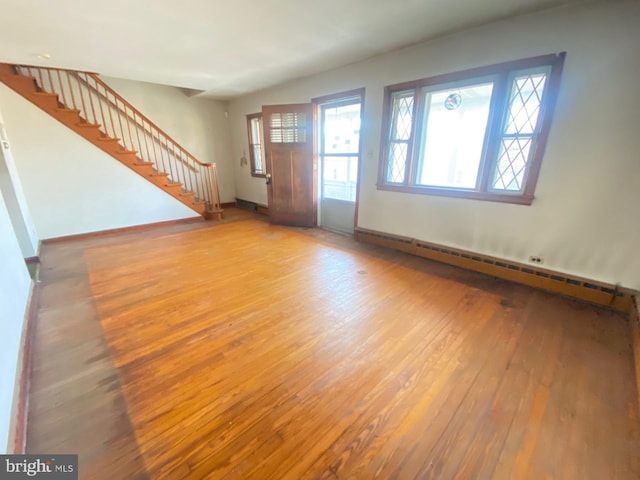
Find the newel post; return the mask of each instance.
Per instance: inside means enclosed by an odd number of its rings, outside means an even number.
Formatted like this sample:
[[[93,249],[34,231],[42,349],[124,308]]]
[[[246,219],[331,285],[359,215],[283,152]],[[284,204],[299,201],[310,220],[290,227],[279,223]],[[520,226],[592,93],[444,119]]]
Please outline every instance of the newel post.
[[[206,174],[208,193],[209,200],[207,204],[207,213],[206,215],[208,219],[214,219],[221,220],[223,217],[223,210],[221,206],[221,203],[218,184],[217,168],[215,163],[209,163],[204,165],[206,169]]]

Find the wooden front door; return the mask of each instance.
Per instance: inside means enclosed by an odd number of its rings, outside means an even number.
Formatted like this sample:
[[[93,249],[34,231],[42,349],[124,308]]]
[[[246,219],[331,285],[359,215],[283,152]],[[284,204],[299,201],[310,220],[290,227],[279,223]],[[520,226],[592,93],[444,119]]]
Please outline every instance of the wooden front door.
[[[313,109],[312,104],[262,106],[265,141],[267,181],[269,213],[272,223],[299,226],[315,226],[317,213],[316,176],[313,154]]]

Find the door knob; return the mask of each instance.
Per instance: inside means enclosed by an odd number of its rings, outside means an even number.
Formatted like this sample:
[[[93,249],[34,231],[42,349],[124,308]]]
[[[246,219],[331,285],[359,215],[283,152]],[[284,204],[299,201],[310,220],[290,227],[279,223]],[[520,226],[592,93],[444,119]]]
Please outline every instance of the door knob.
[[[266,176],[266,183],[267,185],[271,184],[272,179],[272,175],[269,173],[267,173]]]

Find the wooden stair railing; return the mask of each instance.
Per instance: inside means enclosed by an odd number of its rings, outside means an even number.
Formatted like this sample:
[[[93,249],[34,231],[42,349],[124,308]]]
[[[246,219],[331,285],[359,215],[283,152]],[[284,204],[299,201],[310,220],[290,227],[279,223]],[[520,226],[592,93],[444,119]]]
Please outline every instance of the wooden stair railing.
[[[54,68],[0,64],[0,80],[73,130],[206,218],[222,218],[222,211],[218,183],[216,164],[201,162],[105,83],[94,73]]]

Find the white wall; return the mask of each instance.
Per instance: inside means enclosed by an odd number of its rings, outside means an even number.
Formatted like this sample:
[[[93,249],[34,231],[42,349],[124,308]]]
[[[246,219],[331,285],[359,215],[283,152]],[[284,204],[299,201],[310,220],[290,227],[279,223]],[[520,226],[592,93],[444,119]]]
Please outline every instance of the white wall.
[[[0,106],[15,163],[38,237],[42,239],[198,216],[194,211],[138,175],[63,125],[4,85],[0,83]]]
[[[234,174],[231,156],[229,123],[225,114],[229,108],[226,102],[196,97],[189,98],[179,88],[148,83],[105,77],[101,77],[105,82],[202,162],[217,164],[221,202],[233,202],[235,197],[235,189]]]
[[[38,251],[38,244],[39,240],[35,229],[19,175],[17,170],[10,146],[10,141],[4,127],[2,116],[0,110],[0,188],[18,241],[24,258],[36,256]]]
[[[264,180],[252,178],[248,167],[240,167],[239,158],[248,150],[245,115],[259,111],[264,104],[307,102],[314,97],[361,87],[366,87],[363,133],[364,160],[360,199],[359,226],[411,237],[523,262],[531,255],[544,256],[546,268],[640,289],[640,257],[636,254],[640,239],[640,134],[638,80],[640,73],[640,2],[610,2],[586,7],[567,7],[479,27],[377,57],[373,59],[236,99],[230,105],[237,197],[266,204]],[[567,50],[559,100],[533,204],[528,206],[382,191],[376,189],[384,85],[495,63]]]
[[[0,266],[0,332],[0,452],[6,452],[10,426],[18,357],[25,314],[31,282],[4,200],[0,193]]]

